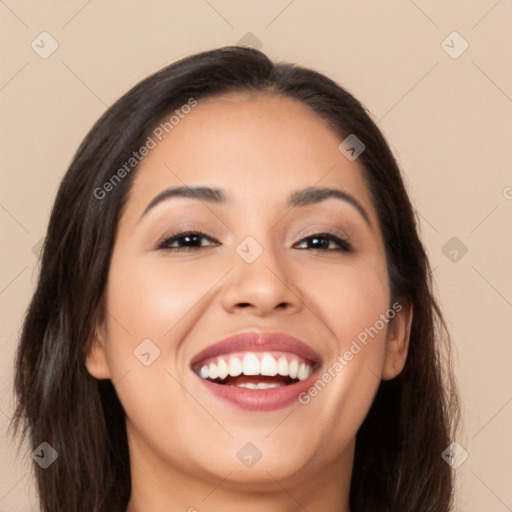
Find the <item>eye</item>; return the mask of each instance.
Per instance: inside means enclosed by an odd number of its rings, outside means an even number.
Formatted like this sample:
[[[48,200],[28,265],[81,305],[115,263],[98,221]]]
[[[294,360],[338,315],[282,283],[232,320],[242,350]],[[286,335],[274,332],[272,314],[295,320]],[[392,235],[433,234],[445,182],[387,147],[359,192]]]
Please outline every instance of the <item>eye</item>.
[[[204,233],[197,231],[185,231],[176,233],[165,239],[158,244],[158,249],[188,251],[211,246],[219,245],[218,242]],[[213,243],[204,245],[203,243],[204,239]]]
[[[326,251],[333,251],[352,252],[352,245],[347,240],[343,239],[338,236],[331,233],[318,233],[305,238],[296,246],[301,249],[308,248]],[[304,247],[304,244],[309,244],[311,247]]]

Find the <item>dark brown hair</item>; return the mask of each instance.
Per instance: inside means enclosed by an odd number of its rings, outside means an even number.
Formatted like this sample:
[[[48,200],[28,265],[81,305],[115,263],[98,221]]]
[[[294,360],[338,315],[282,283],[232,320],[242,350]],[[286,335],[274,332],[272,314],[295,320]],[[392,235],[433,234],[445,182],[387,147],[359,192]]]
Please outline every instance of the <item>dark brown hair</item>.
[[[98,381],[89,375],[85,363],[96,324],[103,313],[102,300],[119,218],[137,168],[113,187],[103,199],[96,192],[124,165],[163,118],[193,98],[197,100],[240,91],[268,92],[297,100],[308,107],[343,138],[354,133],[367,147],[359,157],[378,215],[385,245],[392,299],[409,297],[414,305],[409,354],[403,372],[393,380],[382,382],[373,404],[357,435],[350,501],[353,512],[446,512],[452,508],[453,478],[450,466],[440,456],[449,443],[459,414],[449,359],[444,361],[441,341],[448,340],[444,322],[432,292],[432,277],[426,254],[418,235],[417,220],[395,160],[381,132],[358,101],[336,83],[318,72],[287,63],[274,63],[258,50],[238,47],[227,47],[197,54],[166,67],[136,85],[105,112],[82,142],[61,184],[53,208],[44,245],[38,284],[25,318],[16,359],[15,390],[18,403],[12,424],[23,440],[28,435],[32,449],[46,440],[59,454],[58,460],[47,469],[34,465],[42,512],[121,512],[126,509],[131,489],[128,448],[123,410],[110,380]]]

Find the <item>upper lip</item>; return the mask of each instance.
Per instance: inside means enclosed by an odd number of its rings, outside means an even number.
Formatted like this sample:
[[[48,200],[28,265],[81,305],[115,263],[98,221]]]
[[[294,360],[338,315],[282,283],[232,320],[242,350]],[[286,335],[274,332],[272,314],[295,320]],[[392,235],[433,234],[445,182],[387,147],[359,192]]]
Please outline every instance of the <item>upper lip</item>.
[[[287,352],[295,354],[318,365],[322,362],[319,354],[304,342],[290,335],[280,332],[255,332],[251,331],[232,335],[210,346],[203,350],[194,357],[191,362],[192,369],[198,365],[203,361],[209,358],[235,352],[269,352],[276,351]]]

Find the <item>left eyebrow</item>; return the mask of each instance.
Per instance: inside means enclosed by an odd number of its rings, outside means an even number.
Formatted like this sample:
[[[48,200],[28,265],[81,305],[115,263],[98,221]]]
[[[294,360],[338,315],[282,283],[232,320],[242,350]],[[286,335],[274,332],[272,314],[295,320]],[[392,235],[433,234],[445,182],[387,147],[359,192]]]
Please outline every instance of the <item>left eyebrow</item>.
[[[289,197],[286,204],[289,208],[306,206],[319,203],[328,199],[333,198],[339,199],[349,203],[359,212],[369,226],[372,227],[368,213],[361,204],[350,194],[340,189],[334,188],[327,188],[310,187],[293,192]],[[222,189],[200,186],[193,187],[181,186],[166,189],[153,198],[147,206],[141,216],[141,219],[153,208],[160,203],[175,197],[181,197],[197,199],[208,202],[218,204],[222,204],[227,202],[227,195]]]
[[[330,198],[335,198],[343,200],[355,207],[365,220],[368,225],[372,227],[368,213],[361,204],[350,194],[342,190],[335,188],[327,188],[310,187],[294,192],[290,197],[288,201],[288,207],[305,206],[318,203]]]

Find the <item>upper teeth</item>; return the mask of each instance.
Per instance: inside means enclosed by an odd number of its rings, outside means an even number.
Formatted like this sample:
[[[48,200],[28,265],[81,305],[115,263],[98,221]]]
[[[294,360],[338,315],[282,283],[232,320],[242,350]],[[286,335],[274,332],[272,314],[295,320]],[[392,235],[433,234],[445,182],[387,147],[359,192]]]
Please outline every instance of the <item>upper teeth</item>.
[[[229,376],[236,377],[242,374],[248,376],[255,376],[259,375],[268,376],[288,376],[293,379],[303,380],[309,377],[312,372],[312,367],[308,362],[301,361],[299,357],[291,354],[287,357],[282,355],[276,358],[270,353],[257,354],[251,352],[239,357],[233,355],[219,356],[216,360],[202,366],[199,370],[199,376],[204,379],[219,379],[224,380]]]

